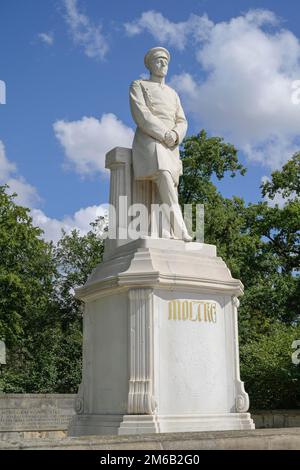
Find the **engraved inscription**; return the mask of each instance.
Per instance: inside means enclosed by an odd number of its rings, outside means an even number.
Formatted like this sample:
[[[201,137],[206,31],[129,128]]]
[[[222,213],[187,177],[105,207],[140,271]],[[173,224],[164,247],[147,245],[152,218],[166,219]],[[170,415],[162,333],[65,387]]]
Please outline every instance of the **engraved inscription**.
[[[9,409],[0,409],[0,431],[4,431],[35,430],[44,430],[63,429],[67,429],[69,423],[72,416],[72,414],[62,414],[60,410],[54,409],[20,408],[13,408]]]

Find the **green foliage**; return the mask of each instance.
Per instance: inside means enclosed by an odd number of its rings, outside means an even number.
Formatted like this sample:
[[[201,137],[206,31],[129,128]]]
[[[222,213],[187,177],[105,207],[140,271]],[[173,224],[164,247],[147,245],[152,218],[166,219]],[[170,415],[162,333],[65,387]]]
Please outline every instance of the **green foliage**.
[[[233,145],[224,142],[222,138],[218,137],[208,137],[205,131],[201,129],[200,134],[184,139],[184,148],[181,152],[184,176],[180,179],[179,190],[180,202],[185,204],[201,202],[204,203],[208,200],[218,199],[218,195],[215,187],[210,180],[214,174],[219,180],[223,178],[226,172],[230,172],[230,176],[233,177],[239,172],[244,175],[246,170],[238,160],[237,151]]]
[[[74,289],[85,282],[90,272],[101,259],[103,250],[103,241],[97,236],[97,221],[93,224],[90,232],[82,237],[75,230],[69,235],[64,233],[57,246],[47,243],[41,239],[42,234],[41,230],[33,226],[28,210],[16,205],[13,196],[6,195],[6,187],[0,187],[0,338],[5,341],[7,348],[7,364],[1,372],[0,387],[4,392],[30,392],[34,393],[59,392],[75,392],[80,382],[81,372],[82,331],[82,303],[74,297]]]
[[[272,180],[265,182],[262,186],[262,192],[263,196],[267,196],[273,200],[276,194],[281,194],[285,198],[296,195],[300,198],[300,152],[297,152],[283,167],[281,171],[277,170],[272,173]]]
[[[287,326],[281,323],[274,323],[267,335],[261,335],[254,341],[250,341],[240,347],[241,371],[242,377],[245,382],[245,387],[250,397],[250,405],[252,409],[269,409],[298,408],[300,405],[300,367],[292,363],[291,355],[293,351],[292,346],[293,341],[300,338],[300,327],[291,326]]]
[[[248,287],[246,286],[245,294],[241,301],[241,307],[239,313],[239,327],[241,344],[245,344],[249,341],[258,339],[262,335],[269,333],[275,320],[287,325],[292,325],[299,321],[299,280],[290,276],[285,276],[277,273],[272,276],[270,275],[265,278],[261,278]]]
[[[32,226],[32,220],[29,215],[29,210],[15,204],[12,196],[8,196],[5,191],[6,187],[0,187],[0,339],[5,340],[7,347],[13,347],[20,342],[26,330],[34,325],[39,325],[42,316],[46,311],[53,289],[52,283],[55,270],[50,246],[39,238],[41,230]]]
[[[268,331],[268,326],[276,319],[286,322],[298,321],[300,317],[299,298],[299,278],[292,274],[300,267],[300,203],[297,198],[288,202],[282,207],[270,207],[265,201],[247,206],[242,199],[235,197],[231,199],[224,198],[210,180],[211,175],[215,173],[219,179],[224,177],[228,171],[232,177],[238,172],[245,173],[242,165],[238,162],[236,149],[218,138],[208,138],[202,130],[198,135],[186,140],[181,154],[184,170],[184,174],[180,183],[181,203],[203,203],[205,210],[205,243],[216,244],[218,253],[227,263],[234,277],[241,279],[245,287],[245,295],[242,299],[240,313],[240,332],[242,341]],[[274,188],[278,191],[284,188],[279,186],[279,182],[286,184],[290,175],[299,175],[299,156],[295,155],[291,161],[284,166],[282,172],[275,172],[276,186],[273,180],[274,172],[268,188]],[[218,157],[221,161],[217,164]]]
[[[97,232],[100,219],[91,224],[92,228],[85,236],[80,236],[79,231],[73,230],[69,235],[63,232],[62,236],[54,250],[54,260],[57,267],[58,275],[55,281],[56,300],[58,307],[59,316],[63,325],[68,325],[70,321],[81,321],[82,306],[80,301],[74,297],[74,292],[75,288],[84,284],[94,267],[101,261],[104,247],[103,241]]]
[[[245,287],[245,294],[241,300],[241,306],[239,310],[239,325],[242,367],[242,377],[246,382],[252,405],[257,407],[296,406],[299,400],[296,390],[299,385],[299,369],[291,363],[291,338],[300,337],[300,331],[296,326],[300,319],[300,279],[297,273],[300,269],[300,193],[299,189],[300,163],[300,153],[296,154],[281,170],[273,173],[270,181],[262,186],[262,195],[273,199],[277,193],[285,197],[291,196],[281,208],[277,205],[270,207],[266,202],[262,202],[246,206],[242,199],[235,197],[231,199],[225,198],[219,193],[211,180],[211,175],[216,175],[218,179],[225,177],[227,172],[232,177],[239,173],[244,174],[245,170],[238,161],[236,149],[219,138],[207,138],[206,133],[202,130],[198,135],[185,140],[181,154],[184,170],[180,183],[180,204],[195,203],[203,203],[205,210],[205,242],[215,244],[219,255],[226,261],[234,277],[241,279]],[[266,389],[264,378],[269,385],[267,391],[268,398],[263,401]],[[278,388],[272,394],[269,389],[273,386]]]
[[[3,370],[2,377],[2,389],[7,393],[76,393],[81,379],[81,360],[82,336],[80,328],[78,324],[72,323],[67,330],[62,330],[59,324],[50,326],[42,331],[36,331],[35,335],[30,337],[26,336],[25,347],[23,351],[23,356],[20,361],[20,350],[10,355],[9,354],[8,367]],[[13,367],[9,366],[12,362]]]
[[[286,273],[291,273],[300,267],[300,200],[296,199],[292,201],[287,201],[283,207],[276,206],[272,207],[268,206],[266,202],[248,206],[246,215],[247,219],[246,222],[251,236],[256,236],[264,239],[263,246],[264,253],[273,257],[279,269]]]

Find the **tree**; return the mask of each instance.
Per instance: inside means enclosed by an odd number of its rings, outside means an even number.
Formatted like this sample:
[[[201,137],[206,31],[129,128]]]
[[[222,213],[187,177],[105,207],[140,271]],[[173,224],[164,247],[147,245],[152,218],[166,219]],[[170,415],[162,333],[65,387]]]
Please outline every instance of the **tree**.
[[[249,394],[252,409],[272,409],[299,408],[300,404],[300,390],[299,386],[300,376],[300,367],[292,363],[291,356],[293,351],[292,346],[293,341],[300,338],[300,326],[288,326],[281,323],[277,323],[272,326],[270,334],[264,335],[260,335],[256,340],[248,342],[241,346],[240,350],[241,366],[241,373],[242,377],[245,382],[245,388]]]
[[[181,196],[181,203],[203,203],[205,208],[205,242],[215,244],[219,255],[224,258],[232,272],[233,276],[241,279],[246,288],[241,304],[241,331],[242,341],[268,330],[273,321],[280,320],[290,322],[295,321],[299,316],[299,281],[293,274],[300,266],[299,249],[299,230],[300,212],[299,201],[296,197],[282,206],[270,207],[266,201],[246,206],[242,199],[235,197],[231,199],[225,198],[219,193],[210,179],[214,173],[218,179],[224,178],[229,171],[231,178],[238,172],[245,175],[245,170],[237,159],[237,151],[231,144],[224,144],[222,139],[214,137],[207,138],[206,132],[202,131],[196,136],[186,139],[181,153],[184,171],[180,184]],[[281,170],[272,174],[272,180],[262,187],[263,194],[271,196],[275,189],[283,194],[289,189],[297,192],[297,186],[299,171],[299,154],[295,155]],[[294,175],[293,187],[290,183],[290,175]]]
[[[262,196],[268,196],[271,200],[277,193],[288,199],[282,207],[272,207],[265,201],[246,206],[242,199],[235,197],[231,199],[224,198],[210,179],[214,174],[220,180],[229,172],[232,177],[238,172],[244,174],[245,170],[238,161],[236,149],[219,138],[208,138],[205,132],[201,131],[198,135],[185,140],[181,154],[184,170],[180,185],[181,194],[180,203],[203,203],[205,208],[205,242],[215,244],[219,255],[224,258],[234,277],[241,279],[245,287],[245,294],[242,298],[239,313],[239,326],[243,377],[249,390],[252,403],[257,406],[295,406],[299,399],[295,392],[299,382],[299,372],[291,367],[290,352],[291,340],[299,334],[297,327],[300,317],[300,280],[298,276],[300,261],[299,253],[300,201],[299,183],[300,153],[296,154],[281,170],[273,173],[270,181],[262,185]],[[267,396],[271,381],[276,388],[268,400],[263,401],[262,397]],[[277,355],[272,362],[273,366],[267,368],[267,364],[275,350]],[[275,373],[274,369],[278,366],[280,370]],[[276,343],[282,345],[276,349]]]
[[[246,216],[246,223],[251,237],[258,237],[261,241],[261,246],[257,257],[259,261],[257,268],[257,275],[253,277],[255,283],[249,280],[247,295],[243,305],[247,310],[258,311],[254,304],[259,305],[264,305],[263,312],[264,321],[268,318],[277,319],[286,323],[294,324],[300,321],[300,280],[298,275],[300,268],[300,190],[298,178],[300,174],[300,154],[298,153],[279,170],[272,173],[271,180],[262,185],[262,195],[272,199],[278,194],[285,198],[282,202],[282,207],[277,204],[273,207],[264,202],[248,206]],[[266,271],[258,270],[264,266]]]
[[[296,152],[293,156],[283,167],[282,170],[278,170],[273,172],[271,181],[267,181],[262,184],[262,192],[263,196],[267,196],[272,199],[279,193],[283,198],[293,197],[295,196],[300,197],[300,152]]]
[[[219,196],[211,180],[212,175],[215,175],[219,180],[223,178],[226,172],[230,172],[230,176],[234,177],[239,171],[243,176],[246,172],[246,168],[238,161],[237,149],[231,144],[225,143],[223,139],[219,137],[207,137],[205,130],[201,130],[196,136],[185,138],[181,152],[181,157],[183,165],[183,177],[181,177],[179,187],[179,195],[181,204],[187,204],[200,202],[204,204],[207,201],[212,201]]]
[[[0,337],[5,341],[7,349],[7,364],[2,375],[2,379],[6,385],[9,376],[12,384],[23,373],[27,365],[38,352],[32,349],[32,342],[36,332],[42,331],[51,325],[51,308],[53,293],[53,280],[56,273],[56,269],[52,256],[52,247],[41,239],[42,230],[34,227],[28,210],[16,204],[14,200],[15,195],[7,195],[5,186],[0,188],[0,322]]]
[[[59,316],[63,325],[67,326],[69,322],[81,320],[82,308],[82,302],[74,297],[74,291],[76,287],[84,285],[89,275],[93,269],[102,259],[104,247],[103,239],[101,235],[101,227],[105,218],[101,217],[91,224],[91,230],[85,235],[81,237],[77,230],[73,230],[70,234],[66,234],[63,230],[62,236],[54,250],[54,258],[58,274],[55,281],[56,300],[58,307]]]
[[[82,316],[82,303],[74,298],[74,287],[84,283],[94,266],[101,260],[103,249],[103,241],[97,234],[97,223],[92,224],[91,231],[82,237],[75,230],[68,236],[65,232],[57,246],[42,240],[42,231],[33,226],[28,209],[18,206],[14,201],[14,196],[9,196],[6,192],[7,187],[0,187],[0,338],[6,342],[7,350],[7,364],[2,372],[0,388],[5,392],[21,393],[72,392],[76,391],[81,378]]]
[[[21,339],[26,331],[32,324],[39,325],[42,317],[45,312],[53,290],[52,283],[55,272],[55,266],[52,258],[51,247],[40,238],[42,231],[34,226],[28,210],[18,205],[14,202],[15,195],[9,196],[6,192],[6,187],[0,187],[0,310],[0,336],[5,342],[9,350],[20,344]]]
[[[245,176],[246,170],[243,165],[239,162],[237,149],[233,145],[226,143],[219,137],[208,137],[203,129],[198,135],[185,139],[181,153],[183,172],[179,186],[181,204],[203,204],[205,211],[205,242],[217,245],[218,254],[224,258],[235,276],[240,277],[241,273],[241,265],[240,261],[243,257],[248,260],[256,252],[259,241],[259,236],[252,240],[248,235],[245,220],[246,208],[242,199],[235,197],[231,199],[225,198],[220,194],[211,180],[212,176],[216,176],[219,181],[229,173],[232,178],[239,173]]]

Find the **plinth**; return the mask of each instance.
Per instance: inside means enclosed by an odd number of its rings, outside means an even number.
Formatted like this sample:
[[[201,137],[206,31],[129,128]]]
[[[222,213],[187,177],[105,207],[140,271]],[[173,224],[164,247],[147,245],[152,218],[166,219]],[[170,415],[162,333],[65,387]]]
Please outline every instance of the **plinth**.
[[[69,431],[69,435],[126,434],[219,430],[253,429],[254,425],[248,410],[249,403],[248,396],[240,379],[237,318],[238,296],[242,294],[243,286],[239,280],[233,279],[227,266],[216,254],[215,246],[205,244],[146,237],[130,242],[109,251],[104,261],[97,266],[85,286],[77,290],[77,295],[85,301],[83,360],[83,377],[76,403],[76,414]]]

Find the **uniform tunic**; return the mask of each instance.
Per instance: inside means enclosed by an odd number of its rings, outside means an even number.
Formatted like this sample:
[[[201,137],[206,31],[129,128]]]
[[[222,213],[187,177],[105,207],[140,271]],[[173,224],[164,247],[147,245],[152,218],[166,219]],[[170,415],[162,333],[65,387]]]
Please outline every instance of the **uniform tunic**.
[[[133,143],[133,165],[134,175],[136,179],[153,179],[158,170],[166,170],[170,172],[175,183],[177,184],[179,177],[182,173],[182,164],[179,157],[179,150],[178,146],[182,141],[185,136],[187,129],[187,122],[177,93],[170,86],[147,80],[136,80],[131,84],[130,91],[130,105],[133,118],[137,126]],[[163,143],[166,132],[173,130],[177,133],[178,140],[173,148],[169,148]]]

